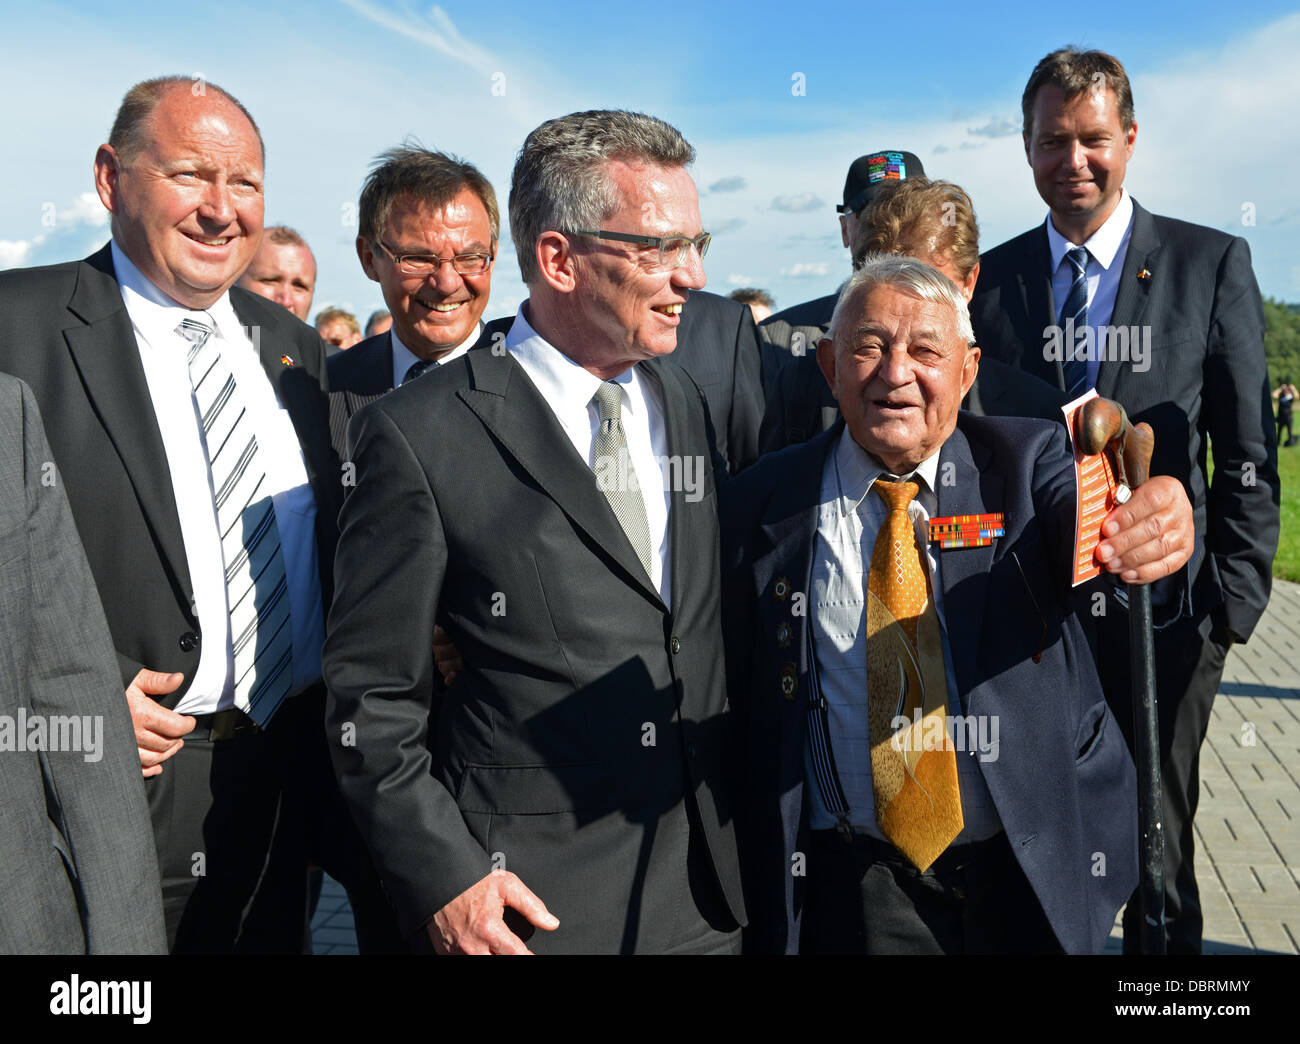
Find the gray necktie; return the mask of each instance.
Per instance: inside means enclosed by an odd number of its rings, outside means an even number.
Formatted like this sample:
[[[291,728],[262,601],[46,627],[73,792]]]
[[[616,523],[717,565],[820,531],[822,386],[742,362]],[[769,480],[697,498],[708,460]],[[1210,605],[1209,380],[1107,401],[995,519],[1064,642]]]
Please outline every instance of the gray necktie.
[[[185,317],[176,330],[189,344],[188,369],[202,425],[205,451],[209,461],[225,571],[235,668],[234,703],[260,725],[266,724],[288,694],[292,684],[292,632],[286,574],[272,497],[265,489],[266,479],[253,424],[230,369],[212,335],[215,329],[203,319]]]
[[[647,577],[653,578],[650,539],[645,505],[628,452],[626,437],[621,421],[621,389],[616,383],[607,381],[602,383],[592,399],[598,410],[599,426],[593,441],[593,466],[598,483],[645,570]]]

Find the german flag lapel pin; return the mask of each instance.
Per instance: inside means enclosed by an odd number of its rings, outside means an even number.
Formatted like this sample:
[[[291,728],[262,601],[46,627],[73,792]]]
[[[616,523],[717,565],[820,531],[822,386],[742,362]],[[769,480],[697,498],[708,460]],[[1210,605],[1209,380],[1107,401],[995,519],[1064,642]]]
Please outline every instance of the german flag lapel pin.
[[[279,358],[282,365],[291,368],[296,366],[295,362],[286,353]]]
[[[1005,535],[1004,513],[989,513],[985,514],[936,517],[929,520],[929,541],[938,545],[941,550],[987,546],[995,539]]]

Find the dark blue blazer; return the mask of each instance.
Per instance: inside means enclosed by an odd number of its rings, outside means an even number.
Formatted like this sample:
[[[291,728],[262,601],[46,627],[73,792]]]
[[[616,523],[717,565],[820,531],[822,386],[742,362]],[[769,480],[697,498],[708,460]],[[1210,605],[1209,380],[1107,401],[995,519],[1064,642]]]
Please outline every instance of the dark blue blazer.
[[[1117,724],[1107,707],[1068,582],[1075,500],[1071,459],[1063,426],[1039,420],[977,417],[962,411],[955,431],[941,449],[938,476],[939,515],[1004,512],[1007,534],[987,547],[943,551],[940,556],[943,603],[962,714],[998,716],[1000,756],[979,764],[1012,848],[1062,947],[1069,953],[1099,952],[1138,879],[1135,770]],[[793,872],[797,853],[805,850],[804,753],[809,683],[805,636],[810,600],[793,597],[810,591],[823,464],[843,429],[842,421],[813,440],[768,456],[721,488],[729,694],[745,757],[741,852],[750,922],[749,947],[760,952],[797,952],[806,878]]]

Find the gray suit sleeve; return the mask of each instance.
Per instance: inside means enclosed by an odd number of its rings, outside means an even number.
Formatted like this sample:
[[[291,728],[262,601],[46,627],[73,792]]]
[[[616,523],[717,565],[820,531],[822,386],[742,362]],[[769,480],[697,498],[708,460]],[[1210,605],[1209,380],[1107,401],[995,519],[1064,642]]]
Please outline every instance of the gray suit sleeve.
[[[23,385],[22,398],[29,551],[32,564],[32,597],[30,606],[31,668],[28,673],[32,711],[47,717],[74,715],[96,722],[90,734],[101,738],[97,751],[83,733],[82,751],[46,751],[41,754],[47,789],[74,864],[88,953],[166,953],[166,944],[156,852],[133,731],[110,635],[60,478],[47,467],[53,461],[32,392]]]

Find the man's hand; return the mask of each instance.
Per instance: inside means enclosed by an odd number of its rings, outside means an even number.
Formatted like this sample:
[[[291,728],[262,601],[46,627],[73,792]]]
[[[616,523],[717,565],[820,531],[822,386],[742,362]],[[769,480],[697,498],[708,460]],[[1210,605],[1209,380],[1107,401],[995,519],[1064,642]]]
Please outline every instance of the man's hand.
[[[1181,482],[1169,475],[1151,478],[1136,489],[1127,503],[1112,510],[1102,524],[1103,538],[1096,550],[1096,559],[1108,572],[1120,574],[1120,579],[1128,583],[1146,584],[1175,572],[1189,560],[1194,546],[1194,530],[1191,506]]]
[[[444,685],[449,686],[463,666],[462,660],[459,652],[443,628],[435,625],[433,635],[433,651],[436,668],[442,676]]]
[[[524,885],[516,875],[504,870],[494,871],[462,893],[437,912],[426,927],[436,953],[473,955],[494,954],[531,954],[522,941],[503,921],[504,908],[512,907],[538,928],[549,931],[559,927],[559,921],[549,913],[541,900]]]
[[[134,728],[143,776],[147,778],[162,773],[162,762],[174,755],[183,745],[183,736],[196,728],[195,717],[179,714],[161,706],[150,696],[170,694],[183,682],[185,676],[180,673],[164,673],[141,668],[132,680],[125,693]]]

